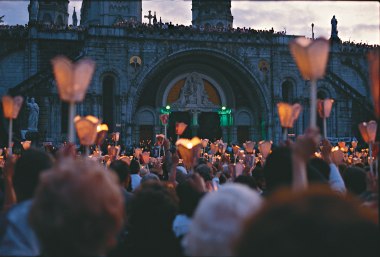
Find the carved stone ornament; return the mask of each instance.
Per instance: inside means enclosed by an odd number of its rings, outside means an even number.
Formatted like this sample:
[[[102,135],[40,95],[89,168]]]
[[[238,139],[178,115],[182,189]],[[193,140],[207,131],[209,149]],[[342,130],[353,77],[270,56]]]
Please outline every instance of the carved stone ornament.
[[[186,80],[184,85],[181,90],[179,99],[172,104],[172,107],[180,111],[185,111],[191,109],[216,109],[220,107],[210,101],[206,90],[205,89],[204,82],[198,73],[194,72],[189,74]]]

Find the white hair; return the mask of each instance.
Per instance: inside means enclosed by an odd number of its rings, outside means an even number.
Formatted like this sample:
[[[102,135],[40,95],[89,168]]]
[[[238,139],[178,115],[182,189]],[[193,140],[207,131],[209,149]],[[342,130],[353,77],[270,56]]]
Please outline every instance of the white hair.
[[[253,214],[258,211],[262,204],[261,196],[255,191],[244,185],[235,183],[225,185],[218,191],[209,193],[202,199],[195,212],[190,230],[184,238],[182,242],[186,256],[230,256],[234,255],[233,248],[236,241],[239,237],[242,231],[245,219],[249,217]]]

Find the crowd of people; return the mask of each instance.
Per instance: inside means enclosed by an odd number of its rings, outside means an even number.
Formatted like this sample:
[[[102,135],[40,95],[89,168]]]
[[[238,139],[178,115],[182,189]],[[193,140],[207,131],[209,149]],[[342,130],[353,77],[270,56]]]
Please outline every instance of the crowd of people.
[[[12,156],[3,153],[4,163],[1,180],[0,256],[274,256],[377,256],[379,252],[378,187],[378,169],[369,170],[368,165],[373,163],[363,151],[361,156],[354,154],[355,162],[345,160],[346,146],[340,145],[343,156],[337,154],[328,140],[321,140],[318,131],[309,129],[294,142],[288,141],[272,149],[268,156],[262,147],[234,146],[229,147],[221,141],[214,143],[187,145],[189,152],[183,152],[179,146],[172,145],[168,139],[162,138],[156,142],[160,149],[158,156],[151,157],[144,149],[135,148],[132,156],[121,154],[118,145],[109,145],[107,153],[101,153],[99,148],[89,156],[79,155],[73,144],[67,144],[53,154],[43,150],[30,148]]]

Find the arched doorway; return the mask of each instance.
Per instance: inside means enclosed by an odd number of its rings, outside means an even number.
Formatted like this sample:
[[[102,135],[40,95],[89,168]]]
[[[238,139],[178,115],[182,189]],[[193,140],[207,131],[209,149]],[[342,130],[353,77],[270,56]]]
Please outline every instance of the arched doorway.
[[[267,96],[268,94],[267,90],[244,65],[234,58],[225,53],[211,48],[206,49],[201,49],[177,52],[157,62],[148,73],[141,78],[136,85],[131,116],[136,118],[135,113],[143,106],[150,106],[156,110],[157,117],[164,108],[180,98],[180,92],[185,82],[188,75],[193,72],[199,73],[204,82],[206,81],[210,82],[219,96],[220,102],[216,108],[205,110],[204,108],[198,115],[198,125],[201,126],[202,114],[207,112],[218,113],[223,106],[232,111],[233,117],[236,110],[243,108],[248,109],[252,117],[252,122],[250,130],[250,137],[255,140],[260,140],[265,137],[262,128],[268,128],[267,134],[272,135],[273,131],[269,125],[273,119],[269,113],[271,106]],[[237,142],[236,124],[232,120],[231,127],[222,127],[223,138],[229,138],[230,142]],[[192,121],[192,115],[191,108],[179,110],[172,106],[171,112],[188,112]],[[174,99],[170,102],[169,92],[176,92]],[[155,129],[163,132],[163,126],[160,126]],[[208,91],[209,101],[213,100]],[[175,85],[182,81],[182,85]],[[203,130],[200,126],[198,132]]]
[[[188,126],[182,137],[188,138],[196,136],[203,138],[207,138],[212,139],[221,138],[222,133],[220,128],[218,112],[220,109],[225,98],[222,91],[215,81],[205,75],[196,72],[192,72],[178,77],[171,82],[164,93],[163,106],[170,106],[172,113],[170,116],[169,131],[169,135],[173,137],[175,125],[176,122],[183,122],[189,125]]]

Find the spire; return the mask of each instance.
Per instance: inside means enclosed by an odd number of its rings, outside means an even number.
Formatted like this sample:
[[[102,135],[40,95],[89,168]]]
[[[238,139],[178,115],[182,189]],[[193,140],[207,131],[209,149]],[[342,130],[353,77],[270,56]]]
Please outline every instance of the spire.
[[[72,17],[73,26],[75,26],[76,27],[78,23],[78,21],[76,11],[74,6],[74,9]]]
[[[213,26],[211,27],[229,28],[233,27],[233,17],[231,11],[231,0],[192,0],[192,15],[193,19],[192,22],[193,26],[200,27],[200,26],[207,27]]]
[[[39,6],[39,4],[37,0],[31,0],[28,6],[29,18],[29,22],[37,22],[38,18]]]

